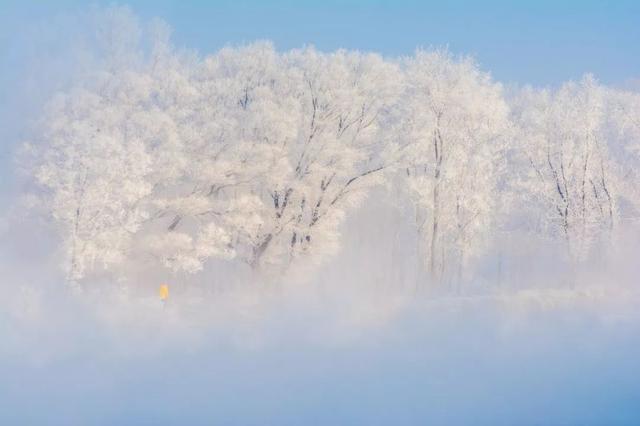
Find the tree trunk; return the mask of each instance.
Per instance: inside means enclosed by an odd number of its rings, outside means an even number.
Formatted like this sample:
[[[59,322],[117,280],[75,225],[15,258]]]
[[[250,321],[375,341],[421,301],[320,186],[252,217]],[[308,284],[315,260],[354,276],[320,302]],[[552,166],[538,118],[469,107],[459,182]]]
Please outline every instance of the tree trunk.
[[[254,247],[253,252],[253,256],[250,262],[250,266],[251,266],[253,270],[258,270],[260,267],[260,262],[263,255],[264,254],[273,238],[273,234],[268,234],[258,246]]]
[[[437,181],[433,192],[433,208],[432,229],[430,241],[429,266],[429,271],[432,278],[436,278],[436,258],[437,242],[439,234],[439,186]]]
[[[443,141],[439,129],[435,128],[433,141],[434,143],[434,152],[435,164],[434,175],[433,198],[432,226],[430,243],[429,264],[429,273],[434,281],[438,279],[438,274],[436,271],[436,254],[439,236],[440,192],[441,170],[443,156],[442,149]]]

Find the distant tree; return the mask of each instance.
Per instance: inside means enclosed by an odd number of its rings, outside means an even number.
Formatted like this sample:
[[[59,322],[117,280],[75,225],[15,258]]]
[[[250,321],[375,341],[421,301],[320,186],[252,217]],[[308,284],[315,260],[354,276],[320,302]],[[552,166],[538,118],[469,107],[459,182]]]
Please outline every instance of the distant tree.
[[[312,254],[316,259],[333,252],[338,246],[340,225],[347,214],[361,202],[371,186],[379,182],[386,165],[381,155],[383,142],[379,139],[379,127],[385,108],[393,102],[395,66],[385,63],[378,55],[341,51],[331,54],[322,54],[312,49],[290,52],[284,58],[287,70],[285,78],[290,88],[291,103],[296,106],[288,111],[293,127],[294,137],[287,139],[283,146],[287,165],[275,179],[266,181],[262,191],[272,204],[272,225],[264,230],[260,244],[256,248],[252,262],[257,265],[267,250],[287,263],[304,254]]]
[[[524,167],[523,193],[539,214],[538,232],[563,237],[570,255],[575,260],[584,259],[595,241],[609,234],[615,225],[619,215],[618,206],[622,176],[619,167],[611,156],[607,136],[609,125],[607,113],[607,90],[598,84],[594,78],[588,75],[579,82],[566,83],[557,91],[525,89],[514,107],[514,117],[520,128],[521,153],[530,167]]]
[[[229,235],[213,221],[205,222],[200,228],[184,232],[176,229],[175,211],[183,209],[200,213],[194,199],[187,201],[181,192],[185,186],[185,171],[189,169],[193,112],[198,94],[192,84],[192,60],[171,50],[165,28],[157,22],[150,54],[146,57],[136,43],[116,45],[112,54],[72,89],[59,95],[51,101],[41,122],[39,139],[33,144],[35,154],[34,175],[44,191],[41,195],[61,232],[66,252],[66,269],[70,283],[76,283],[88,273],[100,266],[114,268],[139,250],[152,255],[165,265],[175,270],[195,271],[200,269],[204,260],[213,255],[233,255],[228,248]],[[138,60],[127,60],[131,54]]]
[[[47,143],[39,158],[40,162],[35,172],[38,182],[47,189],[46,196],[51,214],[59,226],[64,239],[68,262],[66,268],[70,282],[75,282],[96,265],[112,265],[122,260],[131,239],[146,216],[141,201],[151,193],[152,188],[145,179],[150,170],[152,162],[141,139],[141,130],[129,120],[131,109],[126,106],[132,95],[130,91],[106,90],[106,86],[113,81],[107,78],[100,87],[105,89],[103,95],[84,88],[79,88],[65,95],[58,96],[49,106],[43,136]]]
[[[621,220],[627,220],[637,224],[640,219],[640,173],[637,172],[640,168],[640,93],[635,92],[607,89],[607,119],[609,128],[606,137],[614,158],[620,169],[619,185],[623,204],[620,212]]]
[[[418,51],[404,62],[404,89],[397,108],[398,122],[396,130],[403,158],[401,171],[405,176],[405,185],[415,209],[415,224],[420,237],[418,250],[432,279],[439,282],[452,273],[458,274],[465,265],[468,256],[473,255],[481,246],[483,238],[491,229],[492,220],[497,216],[496,203],[499,198],[497,184],[504,162],[504,137],[508,130],[508,109],[501,92],[501,86],[491,81],[490,76],[479,71],[475,63],[469,58],[455,58],[447,51]]]

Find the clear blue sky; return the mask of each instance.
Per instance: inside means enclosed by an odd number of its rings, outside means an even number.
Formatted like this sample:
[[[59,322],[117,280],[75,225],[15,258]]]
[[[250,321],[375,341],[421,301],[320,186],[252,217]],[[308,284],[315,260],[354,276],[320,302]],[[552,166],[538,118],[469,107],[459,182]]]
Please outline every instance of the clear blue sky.
[[[640,0],[570,0],[481,1],[413,0],[300,0],[234,0],[191,1],[185,0],[133,0],[118,3],[128,5],[143,18],[155,16],[162,18],[174,26],[176,43],[206,52],[213,51],[227,43],[237,43],[261,39],[272,39],[280,50],[312,43],[324,51],[340,47],[377,51],[387,55],[410,54],[416,46],[447,45],[455,52],[471,54],[500,81],[539,85],[556,84],[564,80],[578,77],[585,72],[592,72],[606,83],[621,84],[640,77]],[[3,10],[0,19],[2,43],[10,42],[9,28],[19,26],[24,22],[82,8],[89,4],[109,5],[111,1],[86,2],[70,0],[51,1],[39,5],[35,2],[0,0]]]

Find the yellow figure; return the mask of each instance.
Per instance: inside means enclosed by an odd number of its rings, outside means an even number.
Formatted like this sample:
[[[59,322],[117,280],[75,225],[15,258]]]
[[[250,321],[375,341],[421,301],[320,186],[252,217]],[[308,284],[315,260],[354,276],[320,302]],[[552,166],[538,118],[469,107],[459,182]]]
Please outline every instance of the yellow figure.
[[[160,298],[163,302],[167,300],[169,296],[169,288],[167,284],[161,284],[159,288],[159,296]]]

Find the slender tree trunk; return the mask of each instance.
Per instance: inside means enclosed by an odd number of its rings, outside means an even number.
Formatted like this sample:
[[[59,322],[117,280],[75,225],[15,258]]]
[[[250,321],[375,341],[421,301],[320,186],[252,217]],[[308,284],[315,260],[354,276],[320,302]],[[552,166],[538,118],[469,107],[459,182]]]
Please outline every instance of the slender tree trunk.
[[[259,270],[261,265],[261,259],[265,252],[269,246],[273,238],[273,234],[268,234],[262,241],[258,246],[254,247],[253,252],[253,256],[250,262],[251,268],[255,271]]]
[[[71,241],[71,245],[69,263],[66,280],[68,286],[73,287],[77,287],[78,255],[78,236],[80,219],[81,211],[79,206],[76,209],[74,222],[73,233]]]
[[[433,197],[433,211],[432,226],[430,242],[429,265],[429,272],[434,279],[436,275],[436,260],[437,242],[439,235],[439,186],[436,180],[436,185],[434,186]]]
[[[434,168],[433,205],[433,213],[430,243],[429,264],[429,271],[432,279],[437,280],[438,279],[436,255],[439,236],[440,204],[440,195],[441,169],[443,156],[442,149],[443,141],[439,129],[435,128],[433,141],[434,145],[435,168]]]
[[[587,203],[586,194],[586,178],[589,166],[589,138],[587,137],[585,142],[584,157],[581,184],[581,231],[580,246],[578,255],[581,259],[585,254],[587,247],[586,241],[587,237],[587,210],[586,201]]]

